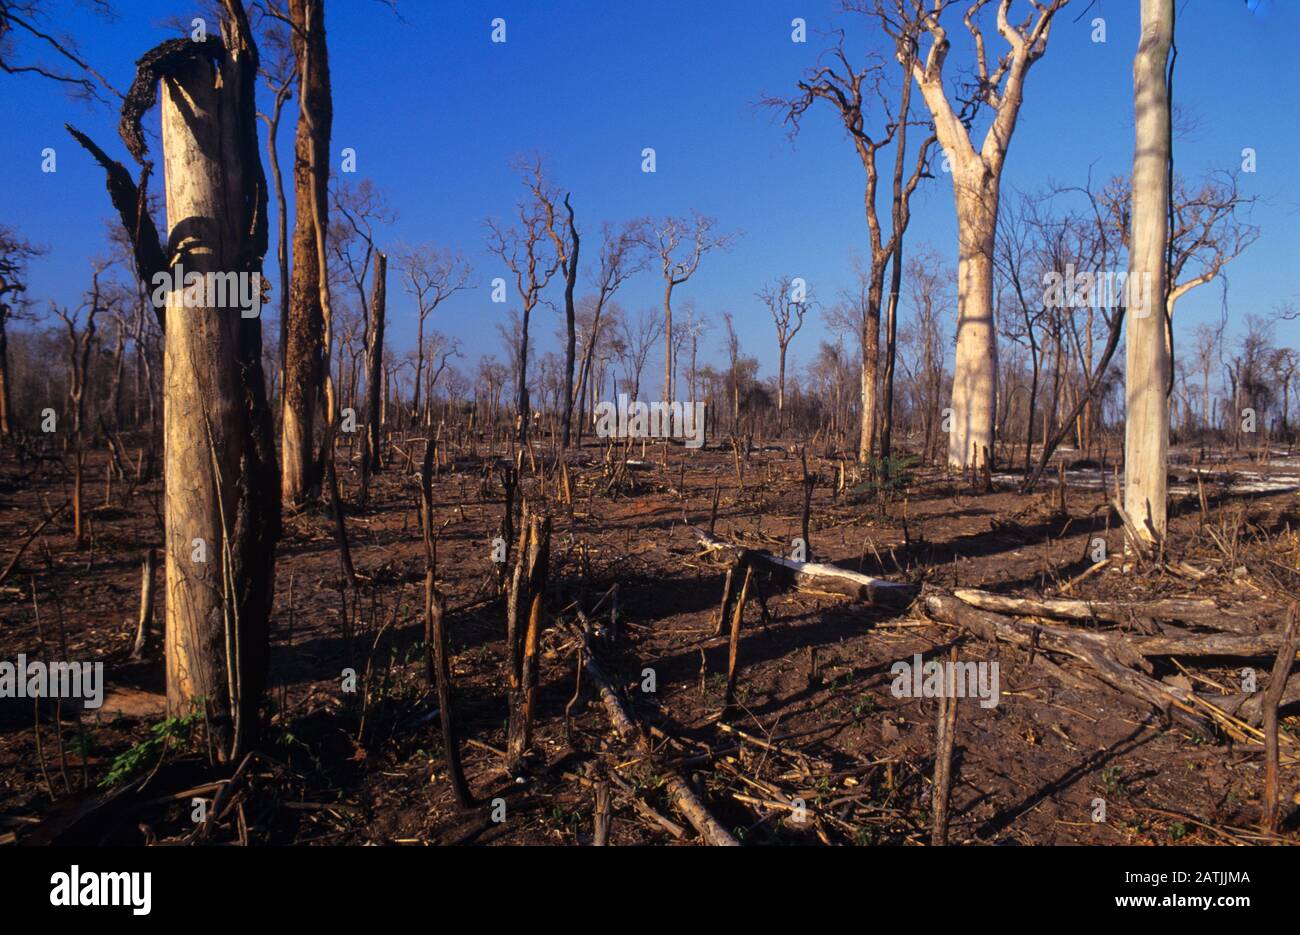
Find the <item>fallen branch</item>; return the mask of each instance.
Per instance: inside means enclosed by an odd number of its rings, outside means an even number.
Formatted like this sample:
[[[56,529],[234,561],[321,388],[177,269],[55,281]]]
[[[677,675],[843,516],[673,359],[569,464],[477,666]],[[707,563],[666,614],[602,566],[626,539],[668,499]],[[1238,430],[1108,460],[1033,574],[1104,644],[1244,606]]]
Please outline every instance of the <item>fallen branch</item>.
[[[600,699],[615,731],[625,742],[633,743],[648,756],[653,755],[653,748],[645,734],[631,719],[593,655],[587,633],[582,628],[570,623],[571,631],[584,647],[584,665],[593,683],[597,686]],[[673,770],[667,770],[665,786],[676,806],[686,819],[708,843],[717,846],[738,846],[738,842],[711,814],[685,780]]]
[[[1217,628],[1228,615],[1209,599],[1165,599],[1136,604],[1113,602],[1097,602],[1073,599],[1035,599],[1019,598],[976,589],[954,589],[953,596],[970,605],[993,612],[1083,621],[1100,620],[1116,623],[1126,623],[1137,617],[1159,620],[1173,619],[1200,623]]]
[[[874,606],[901,608],[908,606],[916,596],[918,588],[914,585],[875,578],[827,564],[802,562],[782,557],[764,550],[750,549],[718,539],[701,529],[693,527],[693,532],[706,552],[726,556],[734,562],[744,557],[763,564],[779,578],[784,578],[798,590],[805,592],[843,596]]]
[[[1104,634],[1020,620],[973,607],[948,594],[936,592],[926,596],[923,603],[926,615],[937,621],[961,627],[990,642],[1001,641],[1035,649],[1062,653],[1088,663],[1102,680],[1113,688],[1149,703],[1184,726],[1209,739],[1213,736],[1206,721],[1195,709],[1199,701],[1189,689],[1167,685],[1129,666],[1149,669],[1149,664],[1130,642],[1113,634]]]

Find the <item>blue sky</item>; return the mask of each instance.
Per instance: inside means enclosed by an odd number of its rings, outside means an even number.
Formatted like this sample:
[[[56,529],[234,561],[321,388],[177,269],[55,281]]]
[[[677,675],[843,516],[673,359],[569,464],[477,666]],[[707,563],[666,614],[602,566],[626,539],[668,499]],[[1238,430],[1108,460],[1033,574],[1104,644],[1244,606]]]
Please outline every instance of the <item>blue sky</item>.
[[[528,2],[399,0],[399,17],[375,0],[331,0],[327,13],[335,108],[332,152],[356,148],[359,173],[385,190],[401,217],[380,236],[387,243],[431,241],[465,252],[481,286],[441,306],[431,326],[462,339],[467,364],[501,349],[496,327],[508,307],[490,303],[488,281],[504,272],[485,249],[485,217],[508,217],[522,190],[508,163],[520,151],[544,154],[559,185],[571,190],[589,260],[595,260],[601,221],[700,210],[743,235],[729,252],[710,256],[674,301],[690,300],[715,319],[725,309],[735,313],[746,353],[756,354],[769,374],[776,363],[772,324],[753,293],[779,275],[803,276],[826,301],[852,282],[851,251],[866,247],[862,167],[829,108],[810,115],[796,144],[757,102],[764,94],[787,94],[828,43],[818,31],[844,24],[858,56],[879,42],[860,19],[839,14],[836,0]],[[1190,176],[1239,165],[1244,146],[1258,151],[1258,172],[1242,176],[1244,191],[1261,196],[1252,218],[1263,229],[1259,242],[1230,266],[1229,322],[1300,297],[1300,178],[1300,59],[1291,52],[1300,34],[1300,4],[1291,0],[1179,0],[1177,94],[1200,126],[1176,145],[1177,168]],[[1004,192],[1126,173],[1132,157],[1131,63],[1137,40],[1137,0],[1101,0],[1078,22],[1087,0],[1075,0],[1056,21],[1047,55],[1034,66],[1004,178]],[[0,220],[51,249],[32,268],[32,296],[74,303],[88,280],[89,259],[103,252],[110,208],[101,172],[61,129],[71,121],[125,161],[112,108],[71,101],[50,81],[0,77],[0,164],[7,170],[0,194]],[[50,25],[75,37],[84,56],[122,89],[130,83],[136,57],[170,34],[163,21],[195,15],[184,3],[118,0],[116,21],[104,21],[82,0],[52,0]],[[951,183],[942,175],[917,192],[908,245],[932,244],[949,262],[956,255]],[[1192,293],[1178,305],[1179,331],[1219,316],[1223,294],[1217,283]],[[413,302],[390,281],[390,341],[399,348],[414,339]],[[636,311],[661,301],[662,279],[650,271],[631,280],[617,300]],[[815,320],[794,340],[793,360],[810,361],[826,329]],[[949,73],[970,67],[968,37],[955,17]],[[535,331],[547,350],[563,317],[543,308],[534,315]],[[41,150],[52,145],[58,152],[58,172],[40,172]],[[809,23],[807,44],[792,43],[790,22],[799,16]],[[706,356],[722,357],[720,321],[706,340]],[[507,43],[490,42],[492,18],[507,20]],[[656,148],[657,173],[641,172],[642,148]],[[1106,18],[1107,42],[1090,41],[1095,16]],[[1278,338],[1300,344],[1300,324],[1279,328]],[[291,161],[292,125],[281,134],[283,163]]]

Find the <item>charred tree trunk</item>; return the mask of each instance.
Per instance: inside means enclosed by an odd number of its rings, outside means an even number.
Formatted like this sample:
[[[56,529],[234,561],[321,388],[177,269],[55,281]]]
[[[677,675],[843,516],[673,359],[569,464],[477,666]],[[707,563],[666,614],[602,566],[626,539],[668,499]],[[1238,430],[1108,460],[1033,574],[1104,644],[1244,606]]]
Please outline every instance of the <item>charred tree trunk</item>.
[[[294,175],[295,213],[292,246],[293,263],[290,283],[285,352],[284,415],[282,426],[282,497],[295,505],[312,499],[320,484],[314,453],[314,430],[317,413],[322,401],[325,374],[324,321],[320,283],[322,271],[316,241],[315,211],[325,218],[325,198],[332,117],[329,68],[327,57],[323,0],[290,0],[289,9],[293,24],[292,43],[299,74],[299,113],[296,131]]]
[[[561,416],[562,445],[566,448],[570,446],[572,417],[574,406],[574,397],[573,393],[576,349],[576,329],[574,293],[578,274],[580,239],[574,220],[574,213],[568,194],[563,201],[568,214],[570,249],[565,268],[565,291],[564,295],[566,324],[565,365],[566,392],[562,403],[564,407]]]
[[[537,656],[542,620],[542,605],[549,563],[550,517],[526,516],[521,524],[519,545],[507,606],[507,639],[510,651],[507,769],[516,775],[523,766],[524,756],[530,745],[537,684]]]
[[[386,289],[387,255],[381,252],[376,252],[369,333],[366,344],[366,425],[362,456],[362,484],[359,501],[364,505],[368,498],[370,480],[373,474],[379,473],[382,467],[381,448],[381,402],[383,390],[381,373],[386,310]]]
[[[166,656],[168,710],[179,716],[202,704],[219,759],[235,758],[254,740],[257,711],[266,677],[275,544],[279,535],[280,510],[270,418],[261,365],[261,324],[258,318],[243,318],[239,309],[208,304],[186,308],[182,291],[168,292],[164,352]],[[225,48],[211,39],[200,52],[187,39],[165,45],[172,50],[163,72],[161,117],[169,237],[167,253],[191,273],[230,272],[259,277],[266,246],[266,187],[258,154],[254,94],[258,58],[241,4],[227,0],[231,25]]]

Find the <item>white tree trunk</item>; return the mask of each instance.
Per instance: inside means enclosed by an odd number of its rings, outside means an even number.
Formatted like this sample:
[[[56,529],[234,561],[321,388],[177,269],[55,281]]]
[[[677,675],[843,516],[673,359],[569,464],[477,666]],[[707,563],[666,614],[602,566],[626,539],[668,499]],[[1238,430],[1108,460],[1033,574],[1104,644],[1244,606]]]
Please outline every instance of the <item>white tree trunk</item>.
[[[997,347],[993,299],[993,253],[999,194],[999,181],[978,157],[953,172],[959,240],[957,337],[949,443],[949,464],[954,467],[980,466],[993,457],[996,404]]]
[[[235,674],[223,660],[234,658],[235,606],[227,559],[228,535],[235,524],[240,458],[246,440],[240,436],[238,346],[239,308],[185,307],[181,291],[168,294],[164,350],[166,613],[165,637],[168,707],[170,715],[187,715],[196,701],[206,698],[209,715],[227,722],[240,694]],[[181,262],[187,274],[238,270],[236,252],[243,239],[236,221],[241,162],[216,72],[208,62],[196,59],[162,82],[161,124],[164,158],[169,254]]]
[[[1166,70],[1173,32],[1173,0],[1141,0],[1141,38],[1134,64],[1134,92],[1136,135],[1132,185],[1132,215],[1129,258],[1129,282],[1149,281],[1149,289],[1132,289],[1130,296],[1149,295],[1146,306],[1129,305],[1126,348],[1126,418],[1124,507],[1141,534],[1149,540],[1163,537],[1166,529],[1168,425],[1169,421],[1167,390],[1170,368],[1164,318],[1170,141]]]

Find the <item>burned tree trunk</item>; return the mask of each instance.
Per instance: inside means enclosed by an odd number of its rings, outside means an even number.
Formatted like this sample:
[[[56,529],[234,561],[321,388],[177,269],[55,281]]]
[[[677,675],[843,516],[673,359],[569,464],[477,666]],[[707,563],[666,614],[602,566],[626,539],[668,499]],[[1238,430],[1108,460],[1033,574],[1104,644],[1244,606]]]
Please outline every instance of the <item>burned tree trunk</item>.
[[[138,276],[155,290],[157,273],[171,276],[165,306],[174,312],[169,323],[162,304],[154,307],[164,332],[165,579],[166,583],[165,650],[169,712],[182,715],[201,705],[217,757],[228,762],[254,741],[257,709],[265,683],[276,542],[281,531],[277,471],[261,361],[261,322],[209,289],[217,275],[233,276],[260,290],[261,264],[266,248],[266,186],[258,153],[254,93],[258,62],[246,14],[238,0],[225,0],[224,41],[171,40],[144,54],[123,108],[122,138],[143,169],[139,183],[85,135],[67,128],[106,171],[110,196],[133,246]],[[156,101],[160,81],[163,93],[161,118],[169,237],[165,253],[145,206],[150,167],[140,120]],[[187,301],[196,277],[202,277],[197,305]],[[185,283],[176,282],[182,266],[187,274]]]
[[[566,323],[565,356],[566,393],[562,401],[563,409],[561,417],[562,446],[568,448],[571,443],[571,430],[574,401],[573,393],[576,349],[576,327],[574,294],[578,272],[580,238],[574,219],[574,212],[570,202],[570,196],[566,194],[564,202],[568,215],[568,234],[569,253],[564,263],[565,286],[564,294]]]
[[[510,652],[507,769],[516,775],[523,765],[524,755],[530,745],[537,683],[537,654],[542,624],[542,605],[549,564],[550,517],[525,516],[521,525],[519,546],[507,606],[507,640]]]
[[[314,429],[317,412],[323,397],[326,351],[324,346],[325,320],[320,279],[323,274],[317,243],[316,216],[326,217],[327,207],[325,201],[332,108],[322,0],[291,0],[292,43],[299,74],[299,115],[296,133],[294,175],[295,213],[292,247],[293,256],[286,335],[282,440],[282,497],[291,504],[310,500],[320,481],[314,457]]]
[[[367,497],[370,478],[381,470],[381,430],[382,366],[386,308],[386,289],[387,255],[377,251],[373,276],[373,292],[371,306],[371,332],[367,340],[366,357],[366,426],[362,465],[362,498]]]
[[[260,320],[208,293],[203,304],[191,308],[173,280],[164,343],[166,658],[168,709],[175,716],[202,704],[220,759],[234,758],[251,742],[266,673],[275,544],[279,534],[279,500],[275,486],[275,458],[262,370]],[[265,219],[266,187],[258,154],[253,92],[258,60],[242,6],[231,0],[225,49],[210,39],[199,52],[183,39],[162,71],[161,119],[169,238],[167,254],[189,273],[235,273],[258,284],[266,242]]]

